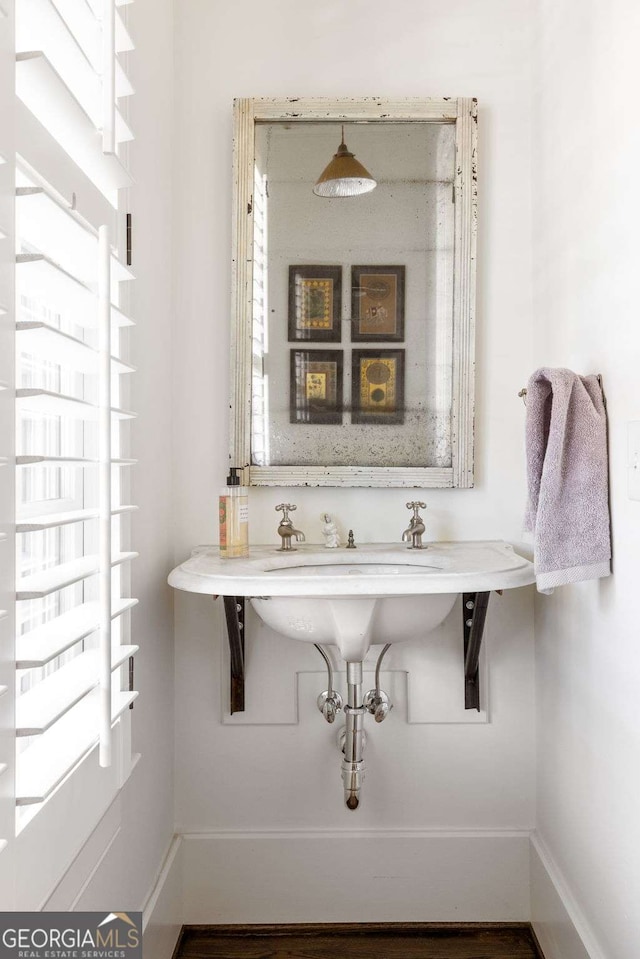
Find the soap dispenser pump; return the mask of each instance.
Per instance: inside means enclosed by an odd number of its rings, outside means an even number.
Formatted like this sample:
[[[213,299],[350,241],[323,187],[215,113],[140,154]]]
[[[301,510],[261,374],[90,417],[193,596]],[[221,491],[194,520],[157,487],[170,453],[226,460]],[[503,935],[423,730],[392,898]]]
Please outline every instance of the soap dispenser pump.
[[[248,527],[248,495],[246,487],[240,486],[240,469],[231,467],[227,482],[227,486],[222,488],[219,499],[219,533],[220,553],[223,558],[242,558],[249,556]]]

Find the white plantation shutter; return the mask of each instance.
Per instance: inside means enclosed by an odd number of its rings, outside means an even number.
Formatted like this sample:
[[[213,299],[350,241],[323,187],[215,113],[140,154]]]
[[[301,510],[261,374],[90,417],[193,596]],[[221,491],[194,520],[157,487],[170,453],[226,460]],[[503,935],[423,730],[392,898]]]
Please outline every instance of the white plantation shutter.
[[[15,810],[13,792],[15,741],[13,733],[14,719],[14,669],[12,653],[12,641],[14,630],[14,576],[13,551],[14,489],[13,485],[14,425],[13,394],[14,361],[13,350],[13,175],[14,131],[10,121],[13,99],[13,79],[14,67],[11,56],[12,6],[7,0],[0,0],[0,137],[0,848],[3,864],[11,854],[7,847],[15,832]],[[12,872],[0,870],[0,901],[6,905],[11,902],[14,884]]]
[[[0,556],[2,560],[4,579],[9,571],[6,557],[7,543],[8,538],[6,532],[0,532]],[[0,754],[0,777],[4,777],[11,767],[9,754],[3,750]],[[10,621],[8,609],[0,608],[0,630],[5,630]],[[6,706],[6,694],[10,692],[8,683],[0,683],[0,700],[3,700],[2,706]],[[7,467],[8,459],[6,455],[0,455],[0,469]],[[7,838],[0,833],[0,852],[7,846]],[[0,393],[5,394],[9,384],[0,379]],[[3,828],[8,824],[6,814],[0,817]],[[0,314],[6,315],[8,309],[0,304]],[[9,449],[3,449],[0,445],[0,453],[9,453]],[[5,158],[1,158],[0,164],[1,166]],[[2,239],[7,239],[6,233]],[[5,748],[7,743],[2,743]]]
[[[130,326],[127,288],[134,276],[122,258],[126,188],[131,184],[127,147],[133,136],[127,120],[127,102],[133,91],[126,72],[127,53],[134,48],[125,23],[126,5],[106,0],[15,0],[16,44],[16,431],[16,735],[16,801],[26,822],[97,743],[100,765],[112,763],[112,731],[138,695],[130,686],[131,660],[138,648],[129,641],[129,613],[137,600],[128,598],[129,562],[137,555],[129,549],[128,516],[135,507],[127,501],[129,453],[128,425],[135,414],[127,408],[128,382],[133,369],[126,359]]]

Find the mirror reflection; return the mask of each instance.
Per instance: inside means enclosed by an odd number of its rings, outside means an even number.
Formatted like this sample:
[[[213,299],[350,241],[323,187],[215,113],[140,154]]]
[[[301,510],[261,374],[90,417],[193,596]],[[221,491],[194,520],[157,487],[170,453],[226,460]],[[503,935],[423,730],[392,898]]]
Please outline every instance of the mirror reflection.
[[[452,463],[451,420],[452,403],[456,128],[453,122],[298,122],[256,122],[254,192],[251,461],[254,466],[339,466],[450,467]],[[363,167],[368,192],[357,195],[315,195],[314,188],[334,163],[343,163],[346,150]],[[344,186],[344,171],[334,178]]]

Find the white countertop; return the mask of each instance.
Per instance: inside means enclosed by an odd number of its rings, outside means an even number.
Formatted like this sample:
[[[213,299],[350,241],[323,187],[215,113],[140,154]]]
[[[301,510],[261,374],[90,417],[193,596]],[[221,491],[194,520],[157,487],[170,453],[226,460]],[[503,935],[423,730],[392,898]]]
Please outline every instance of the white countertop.
[[[198,547],[188,559],[172,571],[168,578],[169,585],[184,591],[210,595],[259,596],[369,596],[475,592],[514,588],[532,584],[535,580],[533,565],[517,553],[511,545],[501,541],[473,541],[429,544],[423,550],[410,550],[403,544],[366,544],[351,550],[344,547],[328,549],[321,545],[298,544],[295,551],[279,551],[276,546],[252,546],[246,559],[222,559],[217,546]]]

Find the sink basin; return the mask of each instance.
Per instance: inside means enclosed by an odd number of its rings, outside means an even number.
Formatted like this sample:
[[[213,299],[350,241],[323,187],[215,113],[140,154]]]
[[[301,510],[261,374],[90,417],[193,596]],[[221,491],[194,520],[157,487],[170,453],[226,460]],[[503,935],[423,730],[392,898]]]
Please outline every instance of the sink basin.
[[[454,605],[457,593],[438,593],[401,596],[378,596],[326,598],[284,597],[253,598],[251,604],[263,621],[276,631],[290,638],[313,643],[337,645],[345,662],[362,662],[371,645],[400,642],[424,637],[444,620]]]
[[[373,544],[352,550],[329,550],[319,546],[305,545],[286,553],[266,546],[253,547],[247,560],[221,560],[217,547],[202,547],[169,575],[169,583],[176,588],[197,593],[251,597],[252,604],[263,621],[284,636],[306,642],[336,644],[346,662],[361,662],[372,644],[398,642],[424,637],[447,617],[459,593],[513,588],[534,583],[533,566],[504,542],[473,542],[465,543],[437,543],[419,551],[408,550],[404,545]]]

